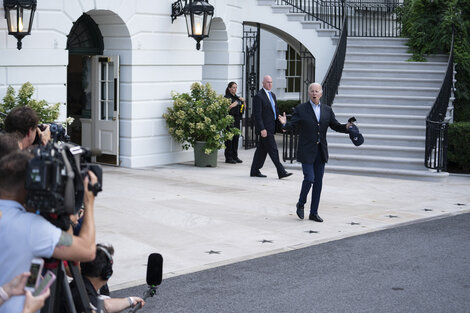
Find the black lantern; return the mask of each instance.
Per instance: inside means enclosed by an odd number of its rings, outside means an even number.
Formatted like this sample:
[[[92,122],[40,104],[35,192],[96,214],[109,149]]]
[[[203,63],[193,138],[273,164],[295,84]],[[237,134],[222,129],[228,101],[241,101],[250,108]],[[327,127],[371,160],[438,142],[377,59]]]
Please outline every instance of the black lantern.
[[[198,51],[200,48],[200,41],[209,36],[209,32],[212,18],[214,13],[214,7],[205,0],[184,0],[185,4],[183,8],[182,0],[179,0],[172,4],[172,22],[179,16],[183,14],[185,15],[187,27],[188,36],[193,38],[197,41],[196,47]]]
[[[23,37],[30,34],[32,26],[33,19],[37,4],[37,0],[4,0],[3,3],[4,3],[5,17],[7,20],[8,34],[12,35],[18,40],[17,45],[18,50],[22,49],[22,45],[21,41]]]

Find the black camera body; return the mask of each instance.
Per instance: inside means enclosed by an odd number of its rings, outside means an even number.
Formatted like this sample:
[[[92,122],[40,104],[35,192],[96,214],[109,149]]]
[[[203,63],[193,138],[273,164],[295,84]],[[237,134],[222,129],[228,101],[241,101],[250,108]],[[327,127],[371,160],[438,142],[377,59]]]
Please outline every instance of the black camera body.
[[[91,153],[90,150],[80,146],[67,143],[51,141],[45,146],[39,146],[34,151],[34,157],[29,161],[25,185],[27,192],[26,204],[28,208],[36,210],[47,219],[57,226],[63,229],[68,229],[69,225],[69,214],[76,214],[83,205],[84,189],[83,180],[90,169],[98,177],[98,183],[92,186],[89,184],[88,188],[96,194],[102,190],[102,180],[103,176],[101,166],[94,164],[90,164]]]

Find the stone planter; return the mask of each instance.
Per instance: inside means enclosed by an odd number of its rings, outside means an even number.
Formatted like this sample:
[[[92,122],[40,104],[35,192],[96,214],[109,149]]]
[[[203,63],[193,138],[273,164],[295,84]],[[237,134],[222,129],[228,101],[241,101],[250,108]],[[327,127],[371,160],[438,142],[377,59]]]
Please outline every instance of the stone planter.
[[[211,154],[205,154],[204,152],[204,148],[205,142],[201,141],[197,141],[194,146],[194,150],[195,166],[202,167],[216,167],[217,165],[217,155],[218,151],[214,150]]]

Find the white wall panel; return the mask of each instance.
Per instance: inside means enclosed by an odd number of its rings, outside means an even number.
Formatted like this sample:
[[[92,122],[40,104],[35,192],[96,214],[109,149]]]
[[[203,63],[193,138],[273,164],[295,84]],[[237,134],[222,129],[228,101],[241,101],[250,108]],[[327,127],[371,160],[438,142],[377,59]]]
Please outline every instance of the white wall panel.
[[[45,11],[37,10],[34,19],[37,24],[38,29],[45,30],[53,30],[58,32],[64,35],[68,35],[69,32],[73,24],[67,15],[63,14],[63,12],[59,11]],[[34,34],[32,30],[31,36]]]
[[[63,85],[66,80],[67,75],[67,71],[65,66],[57,66],[53,67],[23,67],[7,68],[7,73],[9,84],[22,84],[28,81],[35,86],[48,84]]]

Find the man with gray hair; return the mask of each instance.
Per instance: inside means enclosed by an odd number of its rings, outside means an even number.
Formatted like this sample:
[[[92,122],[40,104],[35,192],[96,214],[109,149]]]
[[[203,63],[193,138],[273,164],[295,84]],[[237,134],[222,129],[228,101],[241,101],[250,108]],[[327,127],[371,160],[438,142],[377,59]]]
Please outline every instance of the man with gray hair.
[[[287,121],[285,113],[279,116],[279,120],[283,126],[283,129],[292,129],[294,126],[299,132],[299,139],[297,151],[297,161],[301,162],[304,177],[298,202],[296,205],[296,211],[297,215],[300,219],[304,219],[304,205],[307,200],[307,196],[312,186],[312,198],[309,219],[318,222],[323,222],[323,220],[318,214],[318,210],[325,164],[328,160],[328,148],[326,138],[328,126],[337,132],[348,133],[348,128],[352,123],[341,124],[336,120],[335,115],[331,107],[325,104],[320,104],[320,99],[322,95],[322,86],[318,83],[311,83],[308,89],[309,101],[296,106],[291,120]]]

